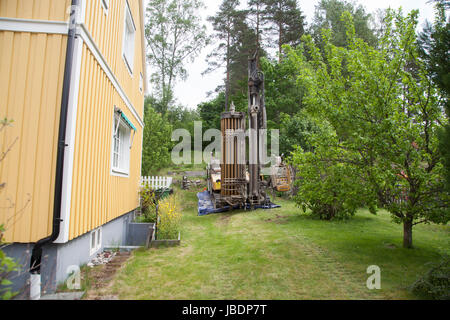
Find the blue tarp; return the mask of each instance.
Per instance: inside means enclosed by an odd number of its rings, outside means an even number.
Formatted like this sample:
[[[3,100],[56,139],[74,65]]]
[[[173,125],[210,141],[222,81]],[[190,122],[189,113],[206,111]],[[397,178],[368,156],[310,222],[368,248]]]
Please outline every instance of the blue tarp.
[[[227,206],[222,208],[216,209],[214,209],[214,207],[213,203],[211,199],[211,196],[208,191],[204,191],[197,194],[198,200],[198,215],[201,216],[213,213],[218,213],[228,211],[231,209],[231,206]],[[271,203],[268,205],[255,206],[256,209],[269,209],[282,207],[280,205],[276,205],[276,204]],[[238,206],[237,206],[232,209],[237,209],[240,207]],[[249,207],[251,206],[247,205],[247,209],[251,208]]]

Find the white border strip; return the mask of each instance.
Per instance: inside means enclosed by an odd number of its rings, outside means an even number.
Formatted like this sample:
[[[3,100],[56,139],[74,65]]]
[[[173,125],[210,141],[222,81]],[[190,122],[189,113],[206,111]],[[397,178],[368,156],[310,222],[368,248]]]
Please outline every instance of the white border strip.
[[[58,237],[54,242],[57,243],[63,243],[68,242],[72,193],[72,185],[75,149],[76,127],[80,78],[83,40],[79,38],[75,38],[74,62],[71,79],[71,86],[69,96],[68,118],[66,130],[66,147],[64,161],[62,198],[61,207],[61,220],[60,233]]]
[[[0,31],[24,32],[39,33],[57,34],[61,34],[68,35],[68,23],[64,21],[50,21],[30,19],[22,19],[12,18],[0,17]]]
[[[74,52],[71,76],[71,85],[69,93],[68,115],[65,139],[66,143],[63,171],[63,182],[61,208],[61,217],[60,232],[58,237],[53,243],[67,243],[69,240],[69,234],[71,211],[72,189],[75,148],[77,114],[78,106],[79,90],[81,79],[81,73],[83,41],[80,37],[75,37]],[[84,22],[86,7],[86,1],[82,0],[81,7],[81,13],[77,22],[76,28],[79,29],[78,24]],[[76,34],[79,32],[76,29]]]

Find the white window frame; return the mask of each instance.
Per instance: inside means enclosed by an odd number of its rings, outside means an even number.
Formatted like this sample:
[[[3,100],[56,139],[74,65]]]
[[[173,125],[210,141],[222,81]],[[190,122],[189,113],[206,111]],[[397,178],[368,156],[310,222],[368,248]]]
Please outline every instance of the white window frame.
[[[126,122],[122,119],[121,115],[114,111],[112,134],[111,147],[111,174],[122,177],[129,177],[131,151],[130,151],[132,130]],[[116,163],[116,156],[117,154],[118,163]]]
[[[135,51],[136,28],[129,5],[127,0],[125,3],[124,26],[123,39],[123,45],[122,56],[127,69],[131,76],[133,76],[134,59]],[[131,34],[132,39],[130,44],[127,34]]]
[[[101,2],[101,4],[103,8],[105,15],[108,15],[109,7],[109,0],[100,0]]]
[[[90,232],[89,240],[90,244],[90,256],[91,256],[101,249],[102,245],[102,228],[100,227],[96,229],[95,229]]]

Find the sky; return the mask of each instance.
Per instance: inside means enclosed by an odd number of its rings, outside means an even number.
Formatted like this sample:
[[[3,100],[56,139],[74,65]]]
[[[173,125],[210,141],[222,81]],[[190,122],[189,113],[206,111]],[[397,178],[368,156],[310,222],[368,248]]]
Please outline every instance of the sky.
[[[190,109],[195,109],[199,103],[214,99],[214,94],[207,96],[207,92],[213,92],[217,86],[223,83],[224,75],[225,70],[218,70],[212,73],[202,76],[201,73],[207,69],[206,56],[214,49],[214,45],[206,46],[192,64],[187,62],[186,67],[188,73],[188,77],[186,81],[178,81],[174,88],[177,105],[182,105]],[[356,0],[356,4],[361,4],[365,7],[367,12],[373,13],[380,8],[384,9],[389,7],[396,9],[402,6],[404,14],[414,9],[419,9],[420,14],[419,19],[419,26],[421,27],[425,20],[433,21],[434,13],[433,5],[426,0]],[[206,7],[201,13],[203,19],[208,29],[209,34],[212,34],[212,28],[206,20],[207,16],[213,16],[220,6],[221,0],[204,0]],[[298,0],[299,4],[308,24],[313,20],[315,6],[320,0]],[[152,93],[152,89],[150,84],[150,93]],[[246,0],[241,0],[242,4]],[[150,76],[151,70],[148,71]]]

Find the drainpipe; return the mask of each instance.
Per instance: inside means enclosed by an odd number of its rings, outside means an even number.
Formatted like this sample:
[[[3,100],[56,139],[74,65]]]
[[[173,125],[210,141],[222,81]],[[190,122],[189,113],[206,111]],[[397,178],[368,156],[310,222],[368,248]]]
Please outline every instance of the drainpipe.
[[[30,299],[39,301],[41,292],[41,269],[42,249],[45,245],[50,244],[58,238],[60,232],[61,216],[62,186],[63,188],[63,170],[65,150],[67,146],[65,140],[70,90],[75,38],[76,34],[76,28],[70,23],[69,25],[64,75],[61,106],[59,127],[57,156],[53,212],[53,225],[51,235],[38,241],[33,247],[30,264]],[[72,0],[72,5],[70,15],[70,20],[76,14],[79,6],[79,0]]]

